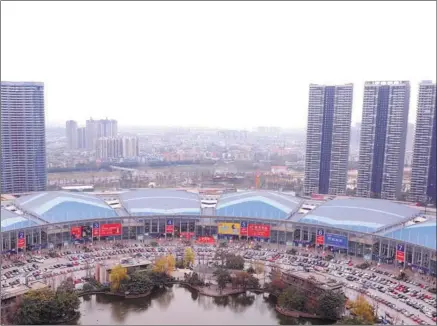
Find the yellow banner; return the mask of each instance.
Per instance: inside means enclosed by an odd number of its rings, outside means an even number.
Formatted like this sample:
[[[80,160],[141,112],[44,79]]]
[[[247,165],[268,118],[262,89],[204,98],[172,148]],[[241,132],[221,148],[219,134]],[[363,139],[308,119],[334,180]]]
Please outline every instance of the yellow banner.
[[[238,223],[218,223],[218,232],[219,234],[232,235],[240,235],[240,224]]]

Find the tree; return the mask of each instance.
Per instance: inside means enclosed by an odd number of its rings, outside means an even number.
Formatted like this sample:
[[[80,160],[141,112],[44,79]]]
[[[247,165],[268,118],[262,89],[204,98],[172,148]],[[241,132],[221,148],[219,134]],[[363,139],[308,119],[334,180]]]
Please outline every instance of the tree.
[[[346,298],[342,292],[328,291],[324,291],[318,298],[318,314],[327,319],[334,320],[339,319],[342,314],[344,310]]]
[[[362,320],[352,316],[346,316],[339,320],[336,324],[339,325],[369,325],[366,323]]]
[[[76,289],[75,288],[74,282],[72,277],[69,277],[63,281],[59,286],[57,289],[58,292],[63,291],[68,292],[72,292]]]
[[[191,247],[187,247],[185,248],[184,257],[184,263],[185,267],[189,267],[193,265],[195,260],[195,256],[194,252]]]
[[[226,268],[239,270],[243,270],[244,268],[244,262],[245,262],[243,257],[230,253],[229,252],[226,256],[226,265],[225,263]]]
[[[173,271],[175,270],[176,262],[176,261],[173,255],[172,256],[171,254],[167,256],[168,269],[169,271]]]
[[[220,268],[216,270],[215,270],[213,274],[215,276],[220,293],[222,293],[222,290],[226,287],[227,283],[231,282],[231,277],[229,271],[225,269]]]
[[[256,273],[255,272],[255,269],[251,266],[247,269],[247,273],[252,274]]]
[[[269,288],[273,295],[279,296],[286,287],[287,287],[285,283],[282,279],[275,279],[269,284]]]
[[[372,324],[375,322],[376,318],[372,305],[367,301],[363,295],[359,295],[356,300],[351,302],[351,313],[358,319],[362,320],[365,324]]]
[[[127,269],[118,264],[111,270],[110,275],[111,289],[113,292],[117,292],[120,288],[120,285],[122,281],[127,279]]]
[[[278,302],[279,306],[285,309],[290,310],[294,310],[303,311],[305,306],[306,299],[303,293],[299,290],[293,287],[289,287],[281,293],[278,299]]]
[[[131,294],[143,294],[147,293],[153,289],[154,285],[150,278],[149,278],[148,274],[142,271],[136,271],[130,276],[125,288],[125,290],[129,292]]]
[[[45,287],[44,289],[32,290],[25,294],[21,302],[13,319],[14,324],[23,325],[48,324],[62,324],[71,320],[75,317],[79,315],[78,308],[79,310],[80,301],[75,292],[62,289],[61,291],[55,291]]]

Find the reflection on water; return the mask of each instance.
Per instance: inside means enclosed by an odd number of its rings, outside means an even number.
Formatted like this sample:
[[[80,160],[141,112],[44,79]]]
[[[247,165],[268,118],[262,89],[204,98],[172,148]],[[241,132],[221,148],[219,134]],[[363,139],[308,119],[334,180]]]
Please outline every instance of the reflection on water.
[[[81,307],[81,316],[77,324],[86,325],[99,325],[103,324],[110,325],[126,324],[137,325],[215,325],[219,324],[224,325],[295,325],[309,323],[305,320],[290,318],[277,314],[274,308],[274,304],[261,294],[250,293],[217,298],[213,298],[201,295],[196,291],[187,289],[179,286],[157,291],[147,298],[132,299],[126,300],[122,298],[102,295],[83,296]],[[320,320],[313,323],[320,324]]]

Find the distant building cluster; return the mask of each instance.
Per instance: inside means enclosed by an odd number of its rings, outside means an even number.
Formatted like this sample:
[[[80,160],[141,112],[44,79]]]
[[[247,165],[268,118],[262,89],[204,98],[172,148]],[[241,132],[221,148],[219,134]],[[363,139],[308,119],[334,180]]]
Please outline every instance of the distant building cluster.
[[[131,136],[122,136],[120,137],[102,137],[97,140],[96,149],[96,154],[97,158],[104,160],[119,159],[119,158],[128,159],[133,159],[138,157],[139,153],[138,138]]]
[[[410,83],[406,81],[365,82],[360,138],[359,163],[356,196],[394,200],[400,197],[402,190],[402,180],[406,155],[406,143],[410,97]],[[305,165],[304,193],[308,195],[316,193],[320,194],[341,195],[345,194],[347,183],[347,165],[349,154],[353,84],[345,85],[310,85]],[[410,200],[424,202],[436,202],[436,83],[429,81],[420,82],[419,88],[414,148],[411,159],[412,163]]]
[[[78,127],[78,123],[74,120],[70,120],[66,122],[66,131],[67,143],[68,149],[72,150],[83,149],[92,150],[96,150],[97,142],[99,138],[108,137],[117,137],[118,133],[118,125],[117,120],[109,119],[101,119],[95,120],[91,118],[86,121],[85,127]]]

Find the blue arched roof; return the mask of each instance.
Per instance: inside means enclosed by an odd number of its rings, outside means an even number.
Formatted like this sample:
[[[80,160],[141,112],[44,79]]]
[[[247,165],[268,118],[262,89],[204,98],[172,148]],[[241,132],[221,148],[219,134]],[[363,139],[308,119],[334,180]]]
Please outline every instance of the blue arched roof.
[[[89,194],[54,191],[55,192],[44,192],[21,197],[16,200],[16,204],[22,209],[31,214],[39,217],[51,223],[96,218],[103,218],[116,217],[117,215],[115,211],[101,199],[95,196]]]
[[[436,231],[437,225],[435,220],[414,224],[413,225],[384,234],[384,236],[388,237],[402,241],[419,245],[430,248],[436,250]]]
[[[356,198],[348,198],[346,199],[333,199],[322,204],[302,217],[299,221],[305,223],[309,223],[321,225],[330,226],[363,232],[373,232],[385,226],[393,225],[411,217],[421,215],[418,209],[402,204],[380,199]]]
[[[135,216],[146,215],[200,215],[200,200],[198,194],[185,191],[186,190],[156,189],[144,189],[142,190],[138,190],[126,192],[120,195],[120,199],[122,204],[130,214]]]
[[[239,192],[223,195],[219,200],[216,209],[216,216],[241,217],[267,218],[274,219],[286,219],[293,211],[299,207],[301,201],[295,197],[278,192],[268,191],[248,191],[244,192]]]
[[[30,227],[35,226],[43,223],[37,223],[37,221],[30,219],[28,216],[20,215],[3,208],[1,208],[1,232],[10,231],[22,228]]]

